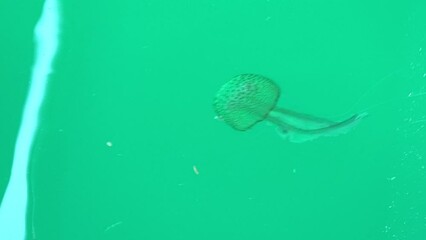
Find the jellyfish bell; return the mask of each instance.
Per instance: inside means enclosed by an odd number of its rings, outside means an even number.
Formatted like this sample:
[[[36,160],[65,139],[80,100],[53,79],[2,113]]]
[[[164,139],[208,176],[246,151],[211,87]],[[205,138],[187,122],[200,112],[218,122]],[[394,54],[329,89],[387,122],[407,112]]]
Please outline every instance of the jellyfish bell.
[[[261,75],[253,74],[241,74],[234,77],[220,88],[215,97],[213,104],[217,117],[233,128],[240,131],[246,131],[258,123],[263,121],[267,121],[277,126],[279,134],[293,142],[302,142],[311,140],[323,136],[335,136],[346,133],[362,119],[366,116],[366,113],[353,115],[345,120],[337,122],[322,118],[294,111],[276,106],[280,95],[280,89],[277,84],[270,79]]]
[[[216,95],[213,105],[217,116],[234,129],[242,131],[247,130],[259,122],[264,120],[275,106],[278,100],[280,93],[279,87],[271,80],[260,75],[252,74],[242,74],[236,76],[222,86]]]

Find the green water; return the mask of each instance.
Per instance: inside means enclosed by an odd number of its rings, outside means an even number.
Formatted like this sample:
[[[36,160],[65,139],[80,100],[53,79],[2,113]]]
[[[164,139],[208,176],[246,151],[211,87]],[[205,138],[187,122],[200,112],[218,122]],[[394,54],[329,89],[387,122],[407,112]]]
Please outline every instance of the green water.
[[[185,1],[125,0],[121,1],[60,1],[60,43],[40,115],[38,129],[30,157],[29,178],[29,204],[27,218],[27,239],[53,240],[130,239],[195,239],[388,240],[393,239],[426,240],[426,3],[422,1],[342,1],[214,0]],[[263,74],[274,80],[281,88],[280,106],[330,119],[341,119],[366,111],[370,115],[345,135],[321,138],[298,144],[283,140],[271,124],[263,122],[246,131],[236,131],[215,118],[212,102],[217,90],[233,76],[243,73]],[[6,0],[0,4],[0,173],[0,197],[4,194],[10,175],[17,136],[28,91],[35,52],[33,29],[41,14],[43,2],[20,3]]]

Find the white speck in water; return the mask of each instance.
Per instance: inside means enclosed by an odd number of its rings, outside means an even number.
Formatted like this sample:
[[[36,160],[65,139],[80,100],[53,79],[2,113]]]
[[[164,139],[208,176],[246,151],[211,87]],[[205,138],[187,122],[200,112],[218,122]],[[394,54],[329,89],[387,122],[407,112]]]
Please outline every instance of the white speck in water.
[[[386,226],[384,227],[384,231],[385,233],[390,232],[388,231],[392,228],[388,226]]]
[[[216,120],[223,121],[223,118],[220,116],[215,116],[214,119]]]
[[[197,175],[199,175],[199,172],[196,166],[194,164],[193,169],[194,173]]]
[[[108,147],[112,147],[112,145],[113,145],[111,141],[107,141],[106,144]]]
[[[394,177],[391,177],[387,178],[387,180],[392,181],[396,179],[395,175]]]
[[[115,227],[123,223],[122,221],[119,221],[107,227],[104,231],[105,232],[106,232]]]

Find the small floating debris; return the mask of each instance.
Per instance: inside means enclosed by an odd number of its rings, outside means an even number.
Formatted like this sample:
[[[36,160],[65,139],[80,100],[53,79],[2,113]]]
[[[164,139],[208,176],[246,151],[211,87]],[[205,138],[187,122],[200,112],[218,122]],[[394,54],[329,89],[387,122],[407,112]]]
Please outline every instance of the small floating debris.
[[[105,228],[104,232],[106,232],[113,228],[114,228],[119,225],[123,223],[122,221],[119,221],[111,225],[106,228]]]
[[[193,170],[196,175],[199,175],[199,172],[196,166],[194,164],[193,166]]]
[[[392,181],[396,179],[395,175],[394,177],[391,177],[387,178],[387,180]]]

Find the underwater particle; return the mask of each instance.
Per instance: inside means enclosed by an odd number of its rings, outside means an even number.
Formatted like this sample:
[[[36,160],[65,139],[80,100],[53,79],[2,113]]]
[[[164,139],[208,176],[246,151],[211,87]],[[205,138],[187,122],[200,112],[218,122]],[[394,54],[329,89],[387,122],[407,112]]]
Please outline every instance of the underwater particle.
[[[122,221],[119,221],[111,225],[106,228],[105,228],[104,232],[106,232],[112,229],[113,228],[114,228],[123,223]]]
[[[395,176],[387,178],[387,180],[392,181],[396,179],[396,177]]]
[[[193,170],[196,175],[199,175],[199,172],[196,166],[194,164],[193,166]]]
[[[270,79],[261,75],[255,74],[241,74],[234,77],[220,88],[214,99],[213,106],[216,113],[216,118],[221,120],[236,130],[245,131],[249,129],[258,123],[265,120],[270,122],[277,126],[281,135],[293,142],[302,142],[315,139],[321,136],[333,136],[345,133],[368,114],[366,113],[356,114],[343,121],[337,122],[283,108],[276,106],[278,100],[280,96],[280,89],[277,84]]]
[[[106,144],[108,147],[112,147],[112,145],[113,145],[111,141],[107,141]]]

